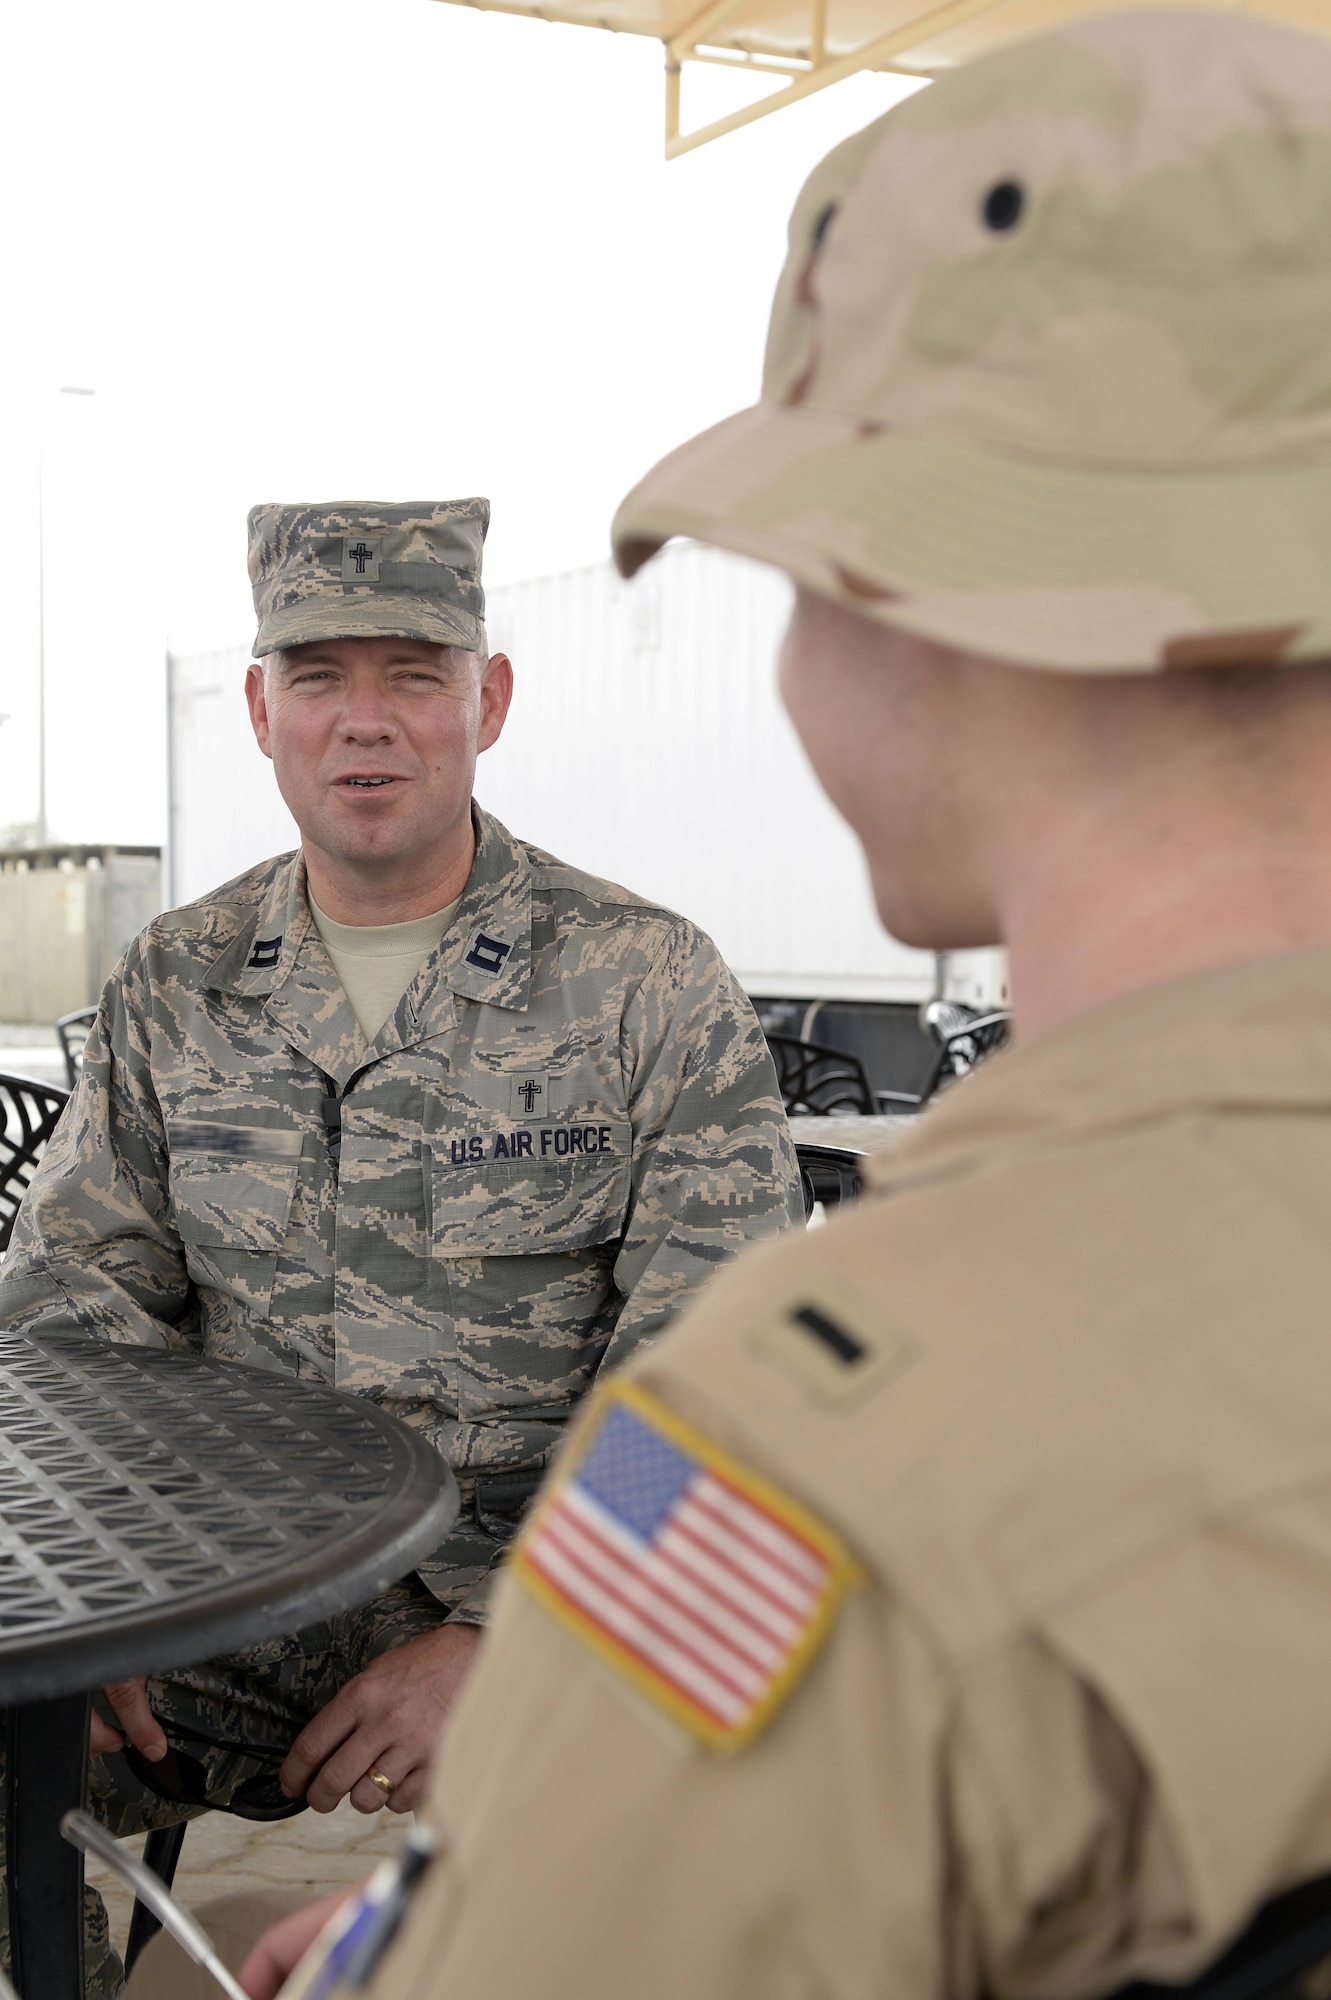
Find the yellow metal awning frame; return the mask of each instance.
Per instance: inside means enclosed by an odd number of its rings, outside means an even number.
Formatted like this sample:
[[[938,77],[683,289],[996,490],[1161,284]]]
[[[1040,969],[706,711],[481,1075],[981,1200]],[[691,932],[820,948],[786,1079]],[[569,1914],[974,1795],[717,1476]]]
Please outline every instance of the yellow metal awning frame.
[[[668,38],[653,35],[652,29],[543,4],[543,0],[454,0],[454,4],[562,24],[661,39],[665,52],[665,154],[673,159],[865,70],[889,71],[926,81],[933,71],[901,60],[911,50],[948,31],[1010,4],[1010,0],[947,0],[947,4],[931,5],[906,23],[871,38],[850,51],[829,56],[826,47],[827,0],[808,0],[807,53],[789,55],[735,41],[713,42],[750,0],[711,0],[686,26]],[[681,83],[685,63],[713,64],[740,73],[757,73],[789,79],[784,87],[688,133],[680,131]]]

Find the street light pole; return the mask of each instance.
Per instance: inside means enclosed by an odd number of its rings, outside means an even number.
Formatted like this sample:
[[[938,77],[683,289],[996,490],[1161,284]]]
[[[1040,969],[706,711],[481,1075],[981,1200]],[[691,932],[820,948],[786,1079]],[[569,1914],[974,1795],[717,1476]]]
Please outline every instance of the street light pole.
[[[47,844],[49,833],[47,806],[46,685],[45,641],[44,520],[44,400],[38,407],[38,492],[39,572],[38,723],[39,745],[37,845],[42,848]],[[95,390],[86,387],[62,386],[59,391],[60,395],[87,397],[95,396]]]

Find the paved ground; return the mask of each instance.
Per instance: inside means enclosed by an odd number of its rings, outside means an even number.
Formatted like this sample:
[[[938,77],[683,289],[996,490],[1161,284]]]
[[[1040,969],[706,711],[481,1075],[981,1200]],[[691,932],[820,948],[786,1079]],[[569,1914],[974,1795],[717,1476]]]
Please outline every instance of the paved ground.
[[[215,1896],[260,1888],[309,1887],[312,1896],[366,1875],[383,1855],[393,1853],[400,1838],[413,1822],[412,1816],[381,1811],[367,1817],[344,1803],[334,1814],[322,1815],[309,1811],[285,1822],[258,1824],[214,1813],[192,1823],[187,1831],[174,1890],[189,1909]],[[127,1933],[131,1899],[101,1863],[89,1863],[87,1874],[106,1898],[115,1941],[123,1948]],[[138,1852],[142,1841],[126,1843]]]
[[[0,1022],[0,1072],[30,1077],[67,1088],[67,1076],[63,1055],[53,1030],[38,1026],[9,1024]]]

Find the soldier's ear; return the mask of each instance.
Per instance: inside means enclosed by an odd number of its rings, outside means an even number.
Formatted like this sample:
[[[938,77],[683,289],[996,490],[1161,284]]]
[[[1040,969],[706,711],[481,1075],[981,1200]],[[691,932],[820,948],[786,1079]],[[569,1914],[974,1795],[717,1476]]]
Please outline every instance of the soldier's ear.
[[[251,663],[246,670],[245,692],[252,725],[257,742],[265,755],[271,758],[271,752],[263,669],[258,663]]]
[[[512,697],[513,677],[511,662],[506,654],[497,652],[490,655],[481,677],[481,709],[477,745],[478,753],[491,747],[501,733]]]

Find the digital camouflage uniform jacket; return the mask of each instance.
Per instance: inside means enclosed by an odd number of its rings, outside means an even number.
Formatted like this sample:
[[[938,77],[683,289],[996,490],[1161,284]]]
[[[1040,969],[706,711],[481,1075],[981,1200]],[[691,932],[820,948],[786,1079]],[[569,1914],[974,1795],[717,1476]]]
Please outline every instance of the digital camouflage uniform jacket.
[[[300,855],[277,858],[147,927],[107,985],[75,1098],[30,1187],[0,1279],[0,1320],[17,1330],[77,1326],[115,1340],[199,1348],[211,1355],[315,1375],[367,1395],[429,1431],[459,1476],[465,1503],[457,1526],[421,1572],[434,1593],[464,1617],[479,1614],[488,1578],[575,1405],[602,1366],[622,1360],[740,1247],[802,1219],[797,1170],[769,1056],[753,1010],[709,939],[684,919],[552,859],[477,810],[477,857],[456,919],[372,1044],[366,1043],[310,918]]]

